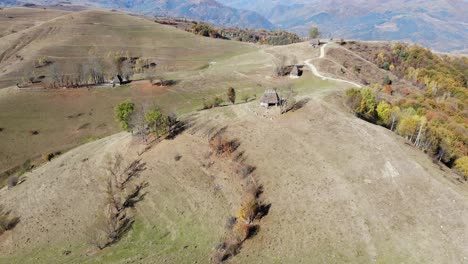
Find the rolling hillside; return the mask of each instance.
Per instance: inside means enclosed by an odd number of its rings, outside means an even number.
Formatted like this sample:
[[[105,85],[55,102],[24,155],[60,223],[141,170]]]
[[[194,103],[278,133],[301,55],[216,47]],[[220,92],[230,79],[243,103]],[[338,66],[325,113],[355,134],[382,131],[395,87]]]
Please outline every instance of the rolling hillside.
[[[0,11],[1,32],[0,45],[0,171],[17,165],[18,178],[0,176],[0,262],[23,264],[228,263],[466,263],[468,259],[468,184],[456,171],[433,159],[405,138],[384,127],[359,119],[346,103],[348,88],[364,86],[364,80],[377,88],[387,76],[392,79],[393,96],[404,98],[406,88],[425,96],[421,83],[398,78],[399,67],[413,65],[400,60],[385,71],[383,64],[394,56],[426,62],[457,57],[434,54],[416,47],[415,51],[385,42],[350,42],[343,44],[329,43],[315,49],[306,42],[280,46],[267,46],[203,37],[154,22],[146,18],[113,11],[91,10],[76,12],[43,10],[27,8],[5,8]],[[80,63],[116,75],[112,59],[137,60],[138,56],[156,64],[157,76],[134,73],[134,81],[120,86],[104,85],[42,89],[16,87],[15,83],[24,76],[39,75],[54,79],[54,64],[67,75],[77,74]],[[148,107],[160,109],[162,113],[178,115],[177,131],[166,138],[142,137],[138,128],[124,133],[115,118],[115,106],[125,100],[133,102],[139,118],[147,120]],[[466,108],[444,92],[445,85],[430,97],[434,105],[445,100],[444,111],[461,123],[466,121]],[[275,89],[290,107],[284,113],[280,107],[262,108],[259,103],[264,91]],[[304,63],[302,77],[278,76],[278,69]],[[403,114],[424,115],[424,107]],[[234,88],[236,100],[228,101],[228,92]],[[368,108],[377,106],[370,100],[360,104]],[[209,108],[209,103],[221,100],[219,107]],[[382,63],[374,60],[381,51]],[[160,85],[150,78],[161,78]],[[160,122],[170,122],[164,115]],[[467,69],[461,60],[459,68]]]
[[[114,12],[97,11],[69,12],[60,12],[26,8],[13,8],[0,10],[0,24],[6,28],[14,27],[18,31],[0,38],[0,126],[3,130],[0,134],[0,172],[36,159],[47,153],[65,150],[87,141],[117,132],[119,128],[113,117],[113,106],[129,97],[137,101],[153,100],[170,112],[186,112],[201,107],[204,100],[215,94],[223,94],[226,86],[233,85],[240,91],[244,88],[250,90],[258,84],[266,81],[237,75],[234,71],[254,76],[261,73],[256,71],[244,70],[242,64],[235,61],[231,63],[224,61],[245,54],[250,54],[255,59],[258,48],[250,44],[202,37],[153,22],[149,20]],[[44,75],[51,79],[54,64],[66,73],[73,73],[78,64],[86,65],[97,58],[109,62],[109,54],[117,53],[146,58],[158,64],[157,74],[175,80],[177,85],[152,89],[146,82],[118,88],[56,90],[48,91],[39,90],[27,91],[18,91],[15,84],[33,75]],[[211,73],[209,63],[214,61],[230,69]],[[37,58],[45,58],[54,63],[44,67],[36,67]],[[32,136],[30,132],[34,130],[40,131],[38,135]],[[102,65],[108,70],[112,67],[109,63]],[[23,23],[28,17],[28,24]],[[256,63],[263,63],[261,59]]]
[[[257,234],[245,242],[240,252],[227,263],[321,263],[325,262],[382,263],[463,263],[466,259],[468,197],[466,186],[455,181],[450,171],[442,171],[423,153],[405,144],[403,140],[385,129],[359,120],[340,106],[340,99],[332,93],[340,88],[320,89],[309,84],[305,89],[308,101],[302,109],[280,116],[274,108],[267,113],[255,102],[200,112],[190,116],[191,128],[173,140],[165,140],[138,156],[144,147],[132,139],[130,134],[122,133],[82,146],[25,175],[27,181],[13,188],[0,190],[0,201],[22,220],[15,228],[0,237],[0,261],[7,263],[159,263],[211,263],[217,246],[226,234],[226,222],[242,201],[236,186],[239,178],[232,170],[234,165],[224,158],[213,157],[208,142],[213,133],[224,128],[226,137],[238,140],[243,159],[254,166],[257,183],[263,186],[262,200],[271,206],[268,214],[259,222],[260,228]],[[101,251],[94,250],[91,241],[98,215],[105,207],[106,161],[117,153],[124,155],[124,165],[137,158],[145,163],[146,169],[130,183],[147,182],[144,198],[131,209],[135,219],[132,229],[117,243]]]

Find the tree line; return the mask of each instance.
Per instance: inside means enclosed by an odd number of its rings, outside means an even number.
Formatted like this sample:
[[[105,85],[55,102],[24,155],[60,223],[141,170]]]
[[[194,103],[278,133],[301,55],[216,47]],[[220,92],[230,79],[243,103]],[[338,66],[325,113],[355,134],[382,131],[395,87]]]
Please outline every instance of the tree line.
[[[245,42],[273,45],[286,45],[301,42],[302,40],[300,36],[294,33],[282,30],[247,29],[235,28],[217,28],[205,23],[197,22],[188,31],[198,35],[214,38],[220,38]]]
[[[23,77],[18,86],[25,87],[32,83],[41,82],[48,88],[59,88],[63,87],[70,88],[97,85],[117,81],[121,84],[130,81],[134,74],[138,73],[142,74],[147,78],[153,80],[156,76],[156,68],[157,64],[146,58],[130,57],[128,52],[118,51],[109,53],[101,57],[93,56],[84,61],[72,64],[68,62],[54,61],[43,57],[39,58],[35,64],[35,68],[48,67],[46,68],[48,79],[43,76],[38,77],[35,69]]]
[[[357,116],[368,121],[385,127],[404,137],[415,146],[440,161],[451,167],[456,167],[463,175],[465,179],[468,179],[468,150],[467,146],[468,142],[468,134],[466,128],[466,124],[460,124],[453,120],[448,116],[442,113],[426,108],[415,101],[404,99],[397,100],[390,102],[384,99],[379,100],[377,92],[368,87],[361,89],[350,89],[346,91],[346,101],[349,107],[355,112]]]

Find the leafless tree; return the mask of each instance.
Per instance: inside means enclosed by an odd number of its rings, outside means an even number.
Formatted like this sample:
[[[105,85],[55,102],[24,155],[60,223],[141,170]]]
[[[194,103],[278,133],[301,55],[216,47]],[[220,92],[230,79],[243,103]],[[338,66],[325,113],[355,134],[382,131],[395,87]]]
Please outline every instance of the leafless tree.
[[[145,121],[145,114],[148,110],[150,106],[146,103],[142,103],[137,106],[132,115],[130,119],[129,124],[132,129],[132,135],[141,140],[145,143],[147,143],[150,132],[148,127]]]
[[[286,61],[287,59],[285,55],[280,55],[278,59],[277,57],[274,62],[275,64],[275,74],[278,76],[283,76],[285,75],[286,67]]]
[[[78,87],[84,84],[85,82],[85,72],[84,65],[81,63],[79,63],[75,65],[73,72],[73,81],[75,85],[76,86]]]
[[[86,74],[93,84],[99,84],[104,82],[104,76],[103,63],[101,59],[97,57],[90,58],[87,65]]]
[[[292,84],[288,84],[284,92],[285,96],[281,98],[280,110],[282,115],[283,114],[286,113],[292,109],[296,103],[296,98],[295,100],[296,93],[293,88],[293,86]]]

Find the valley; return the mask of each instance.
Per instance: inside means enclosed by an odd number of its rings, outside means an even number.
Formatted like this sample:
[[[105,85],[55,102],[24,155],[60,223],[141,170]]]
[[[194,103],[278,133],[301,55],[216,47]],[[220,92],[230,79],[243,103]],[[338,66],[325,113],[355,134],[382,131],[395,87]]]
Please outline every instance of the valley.
[[[427,133],[424,138],[436,149],[422,150],[413,138],[421,137],[423,124],[438,125],[453,135],[466,135],[466,57],[435,54],[421,47],[399,43],[322,39],[318,46],[308,41],[280,46],[273,46],[204,37],[141,17],[116,11],[96,10],[73,11],[24,8],[1,9],[0,46],[0,166],[2,186],[0,190],[0,209],[0,263],[364,263],[464,263],[468,261],[468,193],[466,177],[453,163],[467,154],[465,138],[456,136],[448,144],[427,140],[434,135]],[[384,102],[401,107],[395,129],[383,123],[377,103]],[[262,107],[267,89],[278,96],[278,106]],[[404,134],[401,125],[406,120],[416,120],[410,135]],[[439,157],[440,149],[451,149],[454,154]],[[19,221],[6,225],[6,219],[14,217]],[[12,174],[18,181],[12,184]]]

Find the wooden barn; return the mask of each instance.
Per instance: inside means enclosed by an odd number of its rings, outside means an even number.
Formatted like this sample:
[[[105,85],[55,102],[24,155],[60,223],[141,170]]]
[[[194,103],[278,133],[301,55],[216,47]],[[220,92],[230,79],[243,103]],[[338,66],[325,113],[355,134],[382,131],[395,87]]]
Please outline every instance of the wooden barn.
[[[267,90],[266,90],[264,94],[262,96],[260,100],[260,105],[264,107],[275,106],[279,106],[281,102],[280,98],[276,91],[271,89]]]

